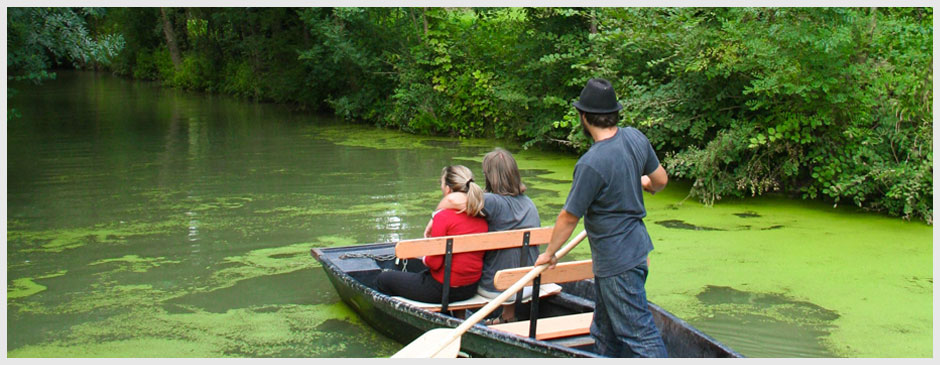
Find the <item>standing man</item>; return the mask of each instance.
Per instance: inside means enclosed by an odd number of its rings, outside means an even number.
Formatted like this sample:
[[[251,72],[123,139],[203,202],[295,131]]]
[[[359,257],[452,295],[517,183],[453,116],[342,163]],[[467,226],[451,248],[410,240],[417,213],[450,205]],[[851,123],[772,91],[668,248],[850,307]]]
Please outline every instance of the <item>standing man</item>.
[[[663,189],[669,180],[649,141],[643,133],[632,127],[618,128],[620,104],[610,83],[603,79],[590,79],[573,106],[578,110],[584,133],[593,139],[594,143],[575,165],[572,186],[564,207],[557,218],[550,244],[538,258],[535,265],[547,263],[553,268],[558,261],[553,255],[571,235],[583,215],[592,255],[596,295],[595,312],[590,330],[600,354],[610,357],[667,357],[665,346],[648,307],[645,286],[648,270],[648,253],[654,248],[642,219],[646,216],[642,194],[644,190],[653,194]]]

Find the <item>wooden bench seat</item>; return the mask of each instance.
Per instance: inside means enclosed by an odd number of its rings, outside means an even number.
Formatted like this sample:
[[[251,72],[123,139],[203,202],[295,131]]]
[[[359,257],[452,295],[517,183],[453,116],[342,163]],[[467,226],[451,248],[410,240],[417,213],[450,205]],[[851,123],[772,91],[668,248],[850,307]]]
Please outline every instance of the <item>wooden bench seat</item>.
[[[590,333],[590,327],[593,317],[593,312],[568,315],[540,318],[530,320],[489,326],[490,328],[526,337],[533,337],[538,340],[547,340],[586,335]],[[591,260],[558,263],[554,268],[546,270],[541,273],[540,283],[550,283],[546,285],[557,285],[553,283],[561,283],[579,281],[593,277],[593,265]],[[494,286],[498,289],[504,289],[509,287],[526,275],[533,267],[521,267],[512,269],[500,270],[494,278]],[[531,330],[531,325],[535,325],[535,334]]]
[[[566,337],[586,335],[590,333],[590,327],[593,316],[593,312],[588,312],[561,316],[542,318],[538,320],[536,338],[538,340],[546,340]],[[530,328],[530,321],[515,322],[488,326],[489,328],[518,335],[525,337],[529,336]]]

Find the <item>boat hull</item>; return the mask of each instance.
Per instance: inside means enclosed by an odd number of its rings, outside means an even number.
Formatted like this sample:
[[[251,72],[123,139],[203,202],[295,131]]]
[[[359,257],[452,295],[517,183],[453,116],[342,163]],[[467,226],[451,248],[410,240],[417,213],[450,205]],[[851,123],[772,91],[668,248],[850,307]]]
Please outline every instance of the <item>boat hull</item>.
[[[391,298],[371,287],[379,273],[384,269],[401,270],[394,262],[374,259],[393,256],[394,244],[381,243],[377,244],[332,248],[315,248],[310,252],[321,264],[341,299],[361,316],[362,320],[384,335],[406,344],[428,331],[437,328],[456,328],[463,320],[448,315],[424,310]],[[593,350],[593,340],[586,336],[555,341],[541,341],[493,330],[481,324],[476,324],[461,337],[461,350],[470,356],[491,358],[582,357],[599,357]],[[650,303],[656,324],[660,329],[670,357],[742,357],[738,353],[723,345],[654,304]],[[544,315],[552,315],[593,311],[593,286],[592,279],[580,282],[563,284],[563,293],[541,302],[540,311]],[[415,270],[423,266],[418,263],[407,263]]]

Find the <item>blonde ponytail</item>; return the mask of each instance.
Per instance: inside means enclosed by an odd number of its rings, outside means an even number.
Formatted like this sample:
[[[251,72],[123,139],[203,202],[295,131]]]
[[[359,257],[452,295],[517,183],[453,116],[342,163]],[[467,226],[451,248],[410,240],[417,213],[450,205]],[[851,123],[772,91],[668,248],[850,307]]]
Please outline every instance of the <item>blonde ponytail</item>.
[[[484,192],[482,188],[477,184],[471,180],[468,184],[467,189],[467,197],[466,211],[469,216],[480,216],[484,205]]]
[[[481,215],[484,203],[484,193],[482,188],[474,181],[472,171],[468,168],[462,165],[455,165],[446,167],[442,171],[442,177],[446,185],[453,191],[466,193],[467,197],[466,208],[457,213],[464,212],[470,216],[477,216]]]

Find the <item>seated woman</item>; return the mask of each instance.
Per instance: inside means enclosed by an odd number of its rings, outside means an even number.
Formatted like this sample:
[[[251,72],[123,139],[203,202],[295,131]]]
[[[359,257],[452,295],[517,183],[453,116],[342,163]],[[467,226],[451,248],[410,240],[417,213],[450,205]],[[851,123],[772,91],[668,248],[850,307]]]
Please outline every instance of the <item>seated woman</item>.
[[[437,210],[432,216],[432,223],[430,229],[430,236],[435,237],[487,232],[488,228],[487,222],[480,216],[483,203],[483,191],[473,180],[473,175],[469,168],[461,165],[445,167],[442,172],[441,189],[445,196],[454,192],[460,192],[466,196],[466,208],[458,210],[452,209]],[[441,303],[443,294],[444,268],[444,255],[424,256],[423,261],[429,269],[418,273],[395,271],[386,271],[379,274],[377,281],[377,289],[381,292],[427,303]],[[453,254],[450,288],[448,297],[451,302],[469,299],[475,295],[483,266],[484,251]]]
[[[485,189],[483,211],[490,232],[540,227],[540,220],[537,209],[531,199],[525,195],[526,187],[521,181],[521,176],[515,160],[509,152],[499,147],[484,156],[482,164],[485,180]],[[524,266],[532,266],[539,254],[539,249],[535,246],[530,246],[527,251],[525,261],[521,263],[521,249],[514,248],[486,251],[483,266],[483,273],[477,290],[480,295],[492,299],[502,293],[494,287],[493,279],[499,270]],[[468,204],[468,196],[459,192],[455,192],[444,196],[437,209],[461,209]],[[503,323],[515,320],[515,307],[511,305],[504,305],[499,319],[487,322],[488,324]],[[524,298],[531,297],[532,286],[524,287]],[[426,230],[426,237],[432,226],[431,221]]]

